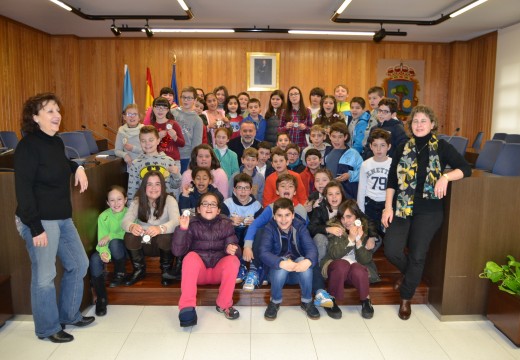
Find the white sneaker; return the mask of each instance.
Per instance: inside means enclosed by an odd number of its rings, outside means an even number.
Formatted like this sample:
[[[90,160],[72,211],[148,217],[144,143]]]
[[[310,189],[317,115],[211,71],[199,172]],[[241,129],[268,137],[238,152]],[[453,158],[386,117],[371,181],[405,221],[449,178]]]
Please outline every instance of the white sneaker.
[[[329,308],[334,307],[333,298],[328,292],[324,290],[321,290],[316,293],[314,300],[314,305],[317,306]]]

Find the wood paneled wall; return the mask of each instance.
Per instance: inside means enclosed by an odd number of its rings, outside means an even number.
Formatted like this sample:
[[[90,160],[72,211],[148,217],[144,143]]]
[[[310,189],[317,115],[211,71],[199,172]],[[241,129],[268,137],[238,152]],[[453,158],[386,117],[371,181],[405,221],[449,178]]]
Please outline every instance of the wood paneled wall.
[[[136,101],[140,106],[144,106],[146,67],[150,68],[156,96],[162,86],[169,86],[171,78],[171,51],[177,56],[177,81],[179,89],[190,84],[208,91],[221,84],[225,84],[233,95],[246,89],[246,52],[280,52],[280,88],[285,91],[292,85],[300,86],[307,102],[310,89],[319,85],[331,94],[336,84],[345,83],[350,87],[350,96],[366,96],[367,89],[376,84],[377,59],[425,60],[424,84],[420,84],[422,102],[432,107],[437,112],[441,132],[448,133],[461,126],[461,134],[472,139],[478,130],[489,132],[491,122],[496,42],[496,33],[466,42],[448,44],[428,43],[408,43],[355,41],[219,39],[134,39],[124,38],[82,39],[71,36],[50,36],[0,17],[2,63],[9,80],[0,83],[0,98],[10,103],[1,120],[0,129],[16,128],[23,100],[38,91],[56,91],[64,103],[64,130],[76,130],[83,124],[112,139],[115,137],[103,128],[103,122],[116,129],[120,123],[124,63],[129,66]],[[251,96],[260,98],[265,109],[269,99],[269,92],[250,92]]]

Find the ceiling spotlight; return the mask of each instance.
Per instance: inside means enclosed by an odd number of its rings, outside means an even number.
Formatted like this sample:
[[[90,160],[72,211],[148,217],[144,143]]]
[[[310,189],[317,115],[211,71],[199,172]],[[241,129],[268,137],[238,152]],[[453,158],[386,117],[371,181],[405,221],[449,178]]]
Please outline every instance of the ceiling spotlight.
[[[380,29],[380,30],[375,33],[373,37],[373,41],[377,43],[381,42],[386,36],[387,34],[385,29],[383,28]]]
[[[146,20],[146,24],[142,30],[142,31],[146,33],[146,36],[150,38],[151,36],[152,38],[154,34],[153,32],[150,28],[148,24],[148,20]]]
[[[110,28],[111,32],[116,36],[120,36],[121,35],[121,31],[119,29],[115,24],[115,20],[113,20],[113,23]]]

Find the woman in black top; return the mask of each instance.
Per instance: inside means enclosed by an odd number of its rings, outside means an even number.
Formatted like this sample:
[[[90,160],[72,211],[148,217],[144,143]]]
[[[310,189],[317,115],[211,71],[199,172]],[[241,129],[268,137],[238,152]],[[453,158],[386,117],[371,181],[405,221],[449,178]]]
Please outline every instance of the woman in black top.
[[[14,158],[16,196],[18,204],[16,212],[16,222],[18,230],[25,241],[31,261],[31,301],[36,335],[40,338],[59,343],[73,341],[73,336],[63,331],[66,325],[85,326],[93,322],[95,317],[83,317],[79,310],[83,295],[83,280],[88,268],[88,260],[80,238],[71,218],[72,212],[70,193],[70,175],[75,173],[75,185],[80,185],[80,192],[84,192],[89,185],[84,168],[66,158],[63,141],[56,134],[61,123],[60,102],[54,94],[46,93],[29,98],[24,105],[22,117],[22,130],[27,134],[18,144]],[[55,257],[59,257],[64,268],[59,299],[56,299],[54,280],[56,276]]]
[[[447,192],[448,182],[458,180],[471,175],[471,167],[450,143],[436,138],[437,121],[433,110],[425,106],[417,106],[412,110],[408,124],[413,137],[405,143],[398,146],[389,171],[385,205],[381,222],[387,229],[384,241],[386,257],[404,274],[395,282],[394,289],[400,290],[401,300],[398,316],[405,321],[411,316],[411,300],[421,279],[430,242],[443,222],[443,199]],[[443,172],[448,164],[453,170],[449,172]],[[408,246],[408,254],[403,253],[406,246]]]

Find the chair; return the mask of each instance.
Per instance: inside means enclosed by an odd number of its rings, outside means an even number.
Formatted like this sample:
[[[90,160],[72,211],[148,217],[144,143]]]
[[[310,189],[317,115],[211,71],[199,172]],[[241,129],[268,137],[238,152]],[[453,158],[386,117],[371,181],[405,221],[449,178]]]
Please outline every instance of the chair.
[[[497,158],[494,166],[492,170],[493,174],[505,176],[520,176],[520,144],[510,143],[504,145],[500,153]]]
[[[520,143],[520,134],[508,134],[504,139],[506,143],[513,143],[517,144]]]
[[[90,150],[86,139],[84,135],[80,132],[66,132],[59,135],[65,144],[67,157],[70,159],[75,158],[79,158],[86,157],[90,155]]]
[[[92,131],[88,130],[81,130],[77,132],[79,132],[83,134],[87,142],[91,154],[97,154],[99,151],[97,144],[93,135]]]
[[[448,135],[442,134],[438,134],[436,135],[438,139],[439,140],[444,139],[442,140],[448,141],[449,137]]]
[[[482,140],[484,133],[482,131],[477,134],[473,143],[471,147],[473,149],[478,153],[480,151],[481,147]]]
[[[505,137],[508,135],[505,133],[495,133],[492,139],[493,140],[505,140]]]
[[[487,171],[492,171],[495,164],[497,158],[505,143],[503,140],[490,140],[485,143],[483,148],[480,152],[475,164],[475,168]]]
[[[7,148],[8,149],[16,149],[16,147],[18,143],[18,139],[15,132],[13,131],[0,131],[0,141],[2,142],[3,146]]]
[[[447,139],[447,140],[450,144],[454,146],[458,153],[459,152],[463,157],[465,154],[468,143],[469,142],[467,138],[459,136],[453,136]]]

